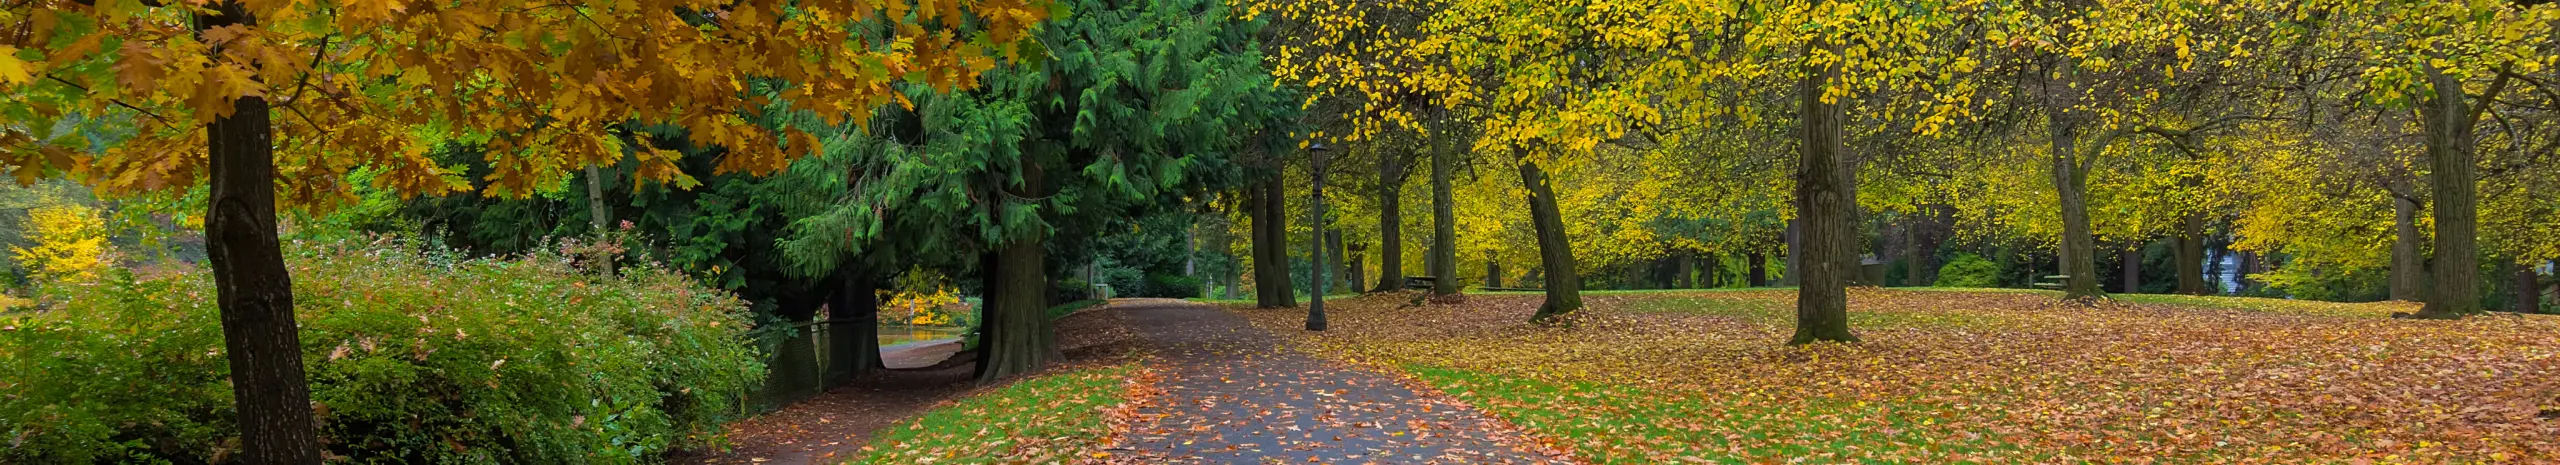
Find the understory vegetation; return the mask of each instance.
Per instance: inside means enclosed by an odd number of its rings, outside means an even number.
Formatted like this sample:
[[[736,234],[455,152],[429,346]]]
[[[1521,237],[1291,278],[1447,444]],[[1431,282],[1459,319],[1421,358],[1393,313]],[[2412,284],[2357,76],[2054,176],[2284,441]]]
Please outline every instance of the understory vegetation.
[[[1475,295],[1462,304],[1407,307],[1404,295],[1378,295],[1329,303],[1334,331],[1294,332],[1299,312],[1234,308],[1265,328],[1293,335],[1307,349],[1359,364],[1404,372],[1596,463],[1768,463],[1785,461],[1939,463],[2119,462],[2392,463],[2546,462],[2560,459],[2560,377],[2560,316],[2502,315],[2451,321],[2389,319],[2418,305],[2402,302],[2351,304],[2237,297],[2143,296],[2087,307],[2055,301],[2053,292],[1869,289],[1850,292],[1850,323],[1870,337],[1862,343],[1784,346],[1793,310],[1791,290],[1759,290],[1594,294],[1590,310],[1568,326],[1542,327],[1521,323],[1539,302],[1535,295]]]
[[[408,463],[624,463],[655,460],[669,449],[717,444],[718,424],[737,413],[742,396],[765,376],[761,360],[741,339],[751,322],[737,297],[664,270],[630,266],[608,279],[549,252],[508,259],[464,259],[387,240],[368,243],[299,244],[288,249],[316,420],[328,455]],[[200,269],[184,268],[150,275],[111,268],[95,282],[62,282],[40,286],[31,310],[0,315],[0,435],[10,439],[0,458],[4,463],[222,463],[240,447],[212,277]]]

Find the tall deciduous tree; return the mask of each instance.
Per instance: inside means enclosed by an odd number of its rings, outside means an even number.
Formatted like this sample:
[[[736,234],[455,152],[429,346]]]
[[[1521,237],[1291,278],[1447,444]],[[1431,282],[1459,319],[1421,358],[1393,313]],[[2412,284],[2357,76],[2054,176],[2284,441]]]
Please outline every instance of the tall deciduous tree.
[[[431,195],[465,188],[451,170],[427,161],[428,139],[469,138],[491,143],[491,193],[521,195],[565,179],[582,166],[619,161],[622,143],[606,135],[606,126],[627,119],[685,125],[702,141],[733,148],[723,169],[768,172],[815,148],[807,133],[758,131],[738,113],[756,107],[738,84],[771,77],[796,83],[787,97],[801,106],[839,113],[897,102],[890,84],[908,79],[944,88],[965,86],[998,55],[1010,55],[1049,9],[1019,0],[971,1],[920,9],[903,0],[879,4],[683,1],[582,2],[559,8],[513,1],[471,1],[436,5],[431,13],[384,1],[331,6],[269,2],[162,3],[56,0],[12,3],[0,15],[32,32],[9,36],[0,57],[0,89],[8,128],[45,127],[72,112],[128,114],[147,126],[109,149],[92,152],[73,140],[14,129],[0,158],[23,179],[52,170],[64,171],[110,195],[209,186],[207,233],[240,419],[242,460],[253,463],[317,463],[321,457],[303,373],[290,284],[276,237],[276,206],[328,206],[348,197],[344,173],[357,168],[376,170],[375,187]],[[636,157],[640,179],[690,184],[660,151]],[[857,34],[854,27],[894,23],[894,34]]]

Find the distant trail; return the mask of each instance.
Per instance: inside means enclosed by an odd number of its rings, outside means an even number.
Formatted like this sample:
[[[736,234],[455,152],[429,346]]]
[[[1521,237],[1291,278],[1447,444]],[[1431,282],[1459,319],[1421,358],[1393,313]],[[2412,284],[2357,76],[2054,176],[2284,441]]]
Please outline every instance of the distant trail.
[[[1469,406],[1423,396],[1385,376],[1322,361],[1282,346],[1279,337],[1253,327],[1241,317],[1205,305],[1173,300],[1133,300],[1113,303],[1144,345],[1161,358],[1164,366],[1163,396],[1138,411],[1157,418],[1153,424],[1140,424],[1127,438],[1136,451],[1170,463],[1465,463],[1560,463],[1507,445],[1503,435],[1488,428],[1493,422]]]

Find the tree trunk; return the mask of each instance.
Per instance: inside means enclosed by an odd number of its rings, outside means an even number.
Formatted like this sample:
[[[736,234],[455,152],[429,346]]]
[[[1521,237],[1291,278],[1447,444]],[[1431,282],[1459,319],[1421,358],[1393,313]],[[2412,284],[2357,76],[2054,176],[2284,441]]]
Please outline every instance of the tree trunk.
[[[281,256],[274,197],[273,129],[268,101],[254,96],[233,101],[234,113],[207,124],[209,198],[205,225],[209,263],[215,277],[217,303],[241,436],[242,462],[261,464],[318,464],[322,459],[298,331],[290,274]],[[254,27],[257,20],[237,1],[213,4],[211,14],[197,17],[200,27],[206,31],[234,25]]]
[[[1484,287],[1491,288],[1498,288],[1503,287],[1503,283],[1501,271],[1498,261],[1494,253],[1488,252],[1486,255],[1485,282]]]
[[[1275,178],[1263,182],[1258,192],[1250,194],[1255,209],[1254,230],[1255,275],[1257,282],[1257,306],[1264,308],[1286,308],[1295,306],[1294,294],[1286,242],[1285,213],[1285,199],[1280,181]]]
[[[838,287],[831,295],[828,304],[830,314],[829,335],[832,352],[828,369],[830,384],[840,383],[865,376],[882,367],[878,341],[878,315],[877,281],[866,273],[851,270],[853,265],[847,264],[837,273]]]
[[[1801,106],[1800,152],[1795,199],[1800,221],[1797,235],[1801,248],[1788,251],[1794,263],[1786,274],[1798,281],[1796,330],[1789,344],[1803,344],[1821,341],[1857,342],[1848,325],[1845,292],[1848,281],[1857,274],[1855,252],[1858,243],[1854,191],[1848,190],[1853,172],[1847,169],[1842,110],[1837,102],[1824,100],[1825,89],[1841,72],[1836,64],[1807,69],[1798,89]],[[1840,47],[1818,34],[1807,49],[1828,49],[1837,54]]]
[[[2057,110],[2049,119],[2050,139],[2049,156],[2051,177],[2057,191],[2063,224],[2062,235],[2058,249],[2058,274],[2066,276],[2064,289],[2065,299],[2081,299],[2101,296],[2095,262],[2096,249],[2087,209],[2086,174],[2079,166],[2082,156],[2077,138],[2078,122]]]
[[[1236,288],[1240,286],[1242,273],[1240,263],[1242,261],[1229,256],[1223,274],[1226,284],[1222,292],[1222,300],[1237,300]]]
[[[2241,251],[2238,261],[2237,269],[2234,273],[2236,282],[2238,286],[2237,292],[2244,293],[2251,291],[2255,284],[2249,275],[2257,271],[2259,256],[2253,251]]]
[[[2123,293],[2140,293],[2142,260],[2141,243],[2135,242],[2126,244],[2120,254],[2120,262]]]
[[[2541,287],[2538,273],[2533,264],[2528,262],[2519,262],[2514,264],[2512,311],[2519,313],[2537,313],[2541,307],[2540,297]]]
[[[1053,335],[1046,314],[1046,284],[1043,240],[1023,239],[1003,246],[986,258],[988,268],[981,271],[986,278],[980,333],[980,354],[976,374],[979,385],[989,385],[1015,375],[1036,371],[1048,361]]]
[[[1917,219],[1915,214],[1915,221],[1907,222],[1905,231],[1907,239],[1904,252],[1906,268],[1905,285],[1915,287],[1933,285],[1932,273],[1936,268],[1934,257],[1937,246],[1930,231],[1926,231],[1925,224]]]
[[[1550,322],[1582,308],[1579,291],[1581,284],[1557,201],[1546,175],[1533,160],[1521,160],[1518,168],[1524,184],[1530,195],[1529,203],[1545,280],[1545,302],[1533,316],[1532,322]]]
[[[1671,257],[1674,262],[1672,287],[1678,289],[1686,289],[1695,288],[1695,281],[1694,275],[1696,270],[1695,261],[1688,252],[1680,252]]]
[[[2425,258],[2421,249],[2422,234],[2414,222],[2420,207],[2414,200],[2393,194],[2395,239],[2393,243],[2390,270],[2390,295],[2392,300],[2409,301],[2424,301],[2427,276]]]
[[[1381,157],[1379,204],[1379,251],[1380,263],[1378,279],[1372,292],[1388,292],[1400,289],[1403,283],[1400,197],[1403,178],[1401,162],[1393,157]]]
[[[1332,291],[1338,291],[1344,289],[1356,289],[1358,282],[1349,270],[1354,264],[1349,261],[1347,250],[1339,230],[1327,229],[1324,233],[1326,263],[1331,267],[1328,271],[1328,276],[1333,279],[1325,289]]]
[[[1722,268],[1721,263],[1721,253],[1707,253],[1701,258],[1706,262],[1697,279],[1702,283],[1700,287],[1707,288],[1717,288],[1725,286],[1721,275]]]
[[[1782,287],[1797,286],[1800,282],[1799,272],[1801,263],[1800,256],[1804,253],[1802,231],[1801,217],[1794,219],[1790,219],[1783,233],[1784,245],[1783,255],[1786,267],[1779,276],[1778,285]]]
[[[2189,295],[2206,295],[2208,287],[2204,275],[2204,217],[2200,214],[2190,214],[2182,220],[2181,229],[2176,238],[2174,263],[2177,270],[2177,293]]]
[[[1768,259],[1763,252],[1753,251],[1746,254],[1748,269],[1747,283],[1748,287],[1765,287],[1769,285],[1767,269]]]
[[[2474,121],[2461,81],[2427,65],[2426,75],[2435,92],[2421,107],[2433,194],[2430,204],[2434,226],[2434,259],[2429,267],[2434,279],[2426,303],[2416,316],[2427,318],[2457,318],[2480,312],[2476,234],[2476,198],[2473,153],[2475,142],[2472,129]]]
[[[1455,225],[1452,186],[1456,141],[1450,140],[1445,131],[1435,135],[1432,157],[1432,177],[1434,228],[1427,273],[1436,278],[1432,292],[1433,296],[1453,295],[1459,292],[1455,269]]]
[[[1311,248],[1311,282],[1310,305],[1303,329],[1310,331],[1325,331],[1328,326],[1324,305],[1324,301],[1330,284],[1327,273],[1335,265],[1327,260],[1328,249],[1339,255],[1340,245],[1339,234],[1327,229],[1316,231],[1320,243]],[[1325,224],[1326,206],[1324,200],[1324,190],[1326,183],[1325,149],[1319,147],[1310,151],[1312,180],[1310,206],[1311,224],[1321,229]]]

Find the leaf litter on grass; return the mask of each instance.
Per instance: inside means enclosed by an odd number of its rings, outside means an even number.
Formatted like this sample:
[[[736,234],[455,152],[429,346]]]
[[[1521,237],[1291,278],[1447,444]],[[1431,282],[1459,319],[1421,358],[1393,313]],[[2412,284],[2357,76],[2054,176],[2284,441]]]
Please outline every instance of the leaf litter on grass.
[[[1525,323],[1540,301],[1536,295],[1479,295],[1459,305],[1406,306],[1410,296],[1374,296],[1328,302],[1334,329],[1316,334],[1295,330],[1303,313],[1290,310],[1234,310],[1318,353],[1374,366],[1402,369],[1599,463],[1651,463],[1667,460],[1756,463],[1808,456],[1822,462],[1940,462],[2545,463],[2560,461],[2560,420],[2542,418],[2560,392],[2560,317],[2492,315],[2453,321],[2392,320],[2388,313],[2409,310],[2408,303],[2342,304],[2260,299],[2131,299],[2093,306],[2071,305],[2037,293],[1861,290],[1851,291],[1852,323],[1866,343],[1783,346],[1793,327],[1791,290],[1586,295],[1589,307],[1573,327],[1540,327]],[[1682,421],[1699,421],[1696,435],[1674,423]]]

